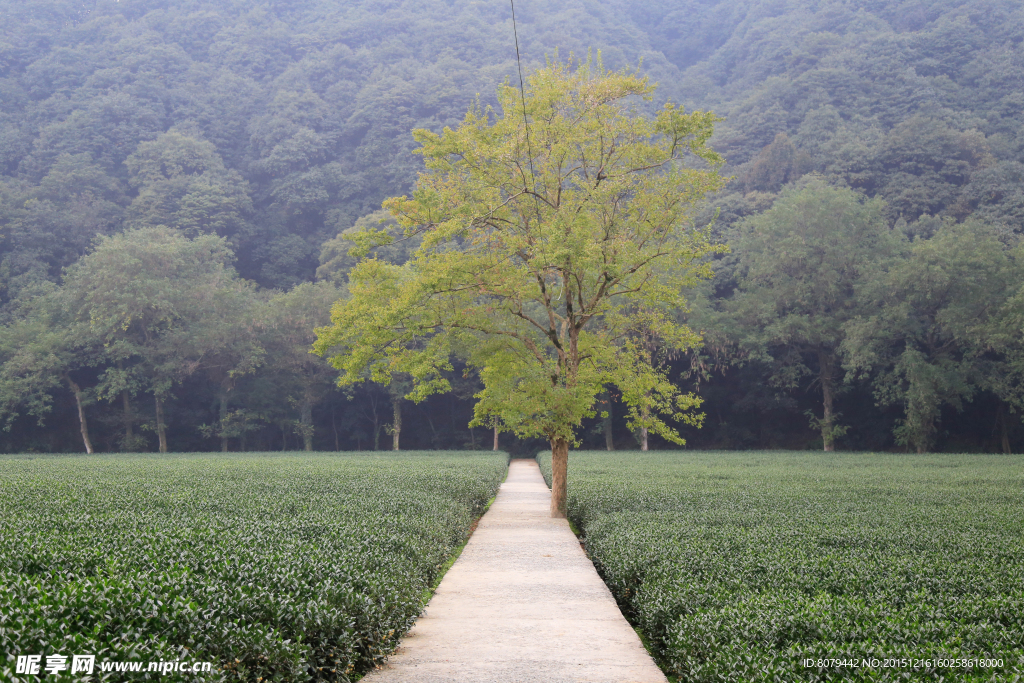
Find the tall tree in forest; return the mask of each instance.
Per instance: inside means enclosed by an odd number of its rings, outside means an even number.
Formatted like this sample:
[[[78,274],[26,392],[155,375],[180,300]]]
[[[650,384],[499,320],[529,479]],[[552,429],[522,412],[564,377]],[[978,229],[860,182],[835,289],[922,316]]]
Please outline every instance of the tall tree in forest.
[[[286,398],[298,407],[299,418],[295,425],[306,451],[313,450],[313,408],[332,388],[338,372],[322,358],[310,353],[310,347],[316,336],[313,329],[329,323],[331,306],[339,299],[343,291],[329,282],[303,283],[289,291],[273,295],[266,303],[261,320],[263,347],[266,352],[266,370],[275,376],[279,399]]]
[[[858,374],[873,373],[877,399],[884,405],[902,405],[905,414],[895,431],[897,444],[923,452],[936,444],[941,411],[947,405],[959,410],[979,392],[988,389],[1008,401],[1013,401],[1012,363],[1007,367],[1007,355],[1020,345],[1014,341],[1005,314],[1014,286],[1019,286],[1021,272],[998,230],[975,220],[962,224],[946,223],[931,239],[915,241],[909,256],[873,283],[868,290],[871,314],[848,322],[844,348],[847,365]],[[1005,415],[999,415],[1005,449]]]
[[[181,328],[167,340],[180,339],[181,357],[189,358],[188,371],[202,373],[215,388],[218,416],[216,426],[211,432],[220,438],[222,451],[227,451],[229,434],[237,432],[238,423],[229,410],[232,394],[241,378],[253,372],[266,358],[260,337],[259,322],[262,299],[252,283],[232,277],[224,280],[213,278],[196,284],[195,301],[202,305],[188,328]],[[204,434],[209,430],[199,427]]]
[[[1012,406],[1018,414],[1024,414],[1024,242],[1019,241],[1010,253],[1011,283],[1003,309],[991,328],[989,338],[996,347],[1000,348],[1006,360],[1006,370],[994,384],[993,389],[1001,398]],[[1007,417],[1005,411],[1001,415],[1001,441],[1004,452],[1010,453],[1010,446],[1007,431]]]
[[[462,353],[479,372],[485,387],[477,395],[474,424],[489,426],[494,418],[520,437],[545,436],[551,443],[553,459],[552,515],[565,516],[568,449],[583,418],[594,415],[595,398],[608,383],[619,387],[632,426],[646,428],[676,442],[683,441],[665,419],[685,419],[700,400],[677,390],[636,340],[642,333],[656,336],[664,346],[684,349],[700,342],[698,335],[674,321],[670,311],[679,305],[686,287],[710,273],[701,259],[714,250],[706,230],[691,227],[694,204],[723,183],[717,171],[723,160],[707,146],[716,116],[666,105],[652,119],[636,113],[635,98],[651,99],[655,87],[634,71],[611,72],[592,61],[575,65],[554,63],[532,74],[525,96],[508,84],[498,90],[502,113],[472,108],[456,131],[413,131],[427,164],[412,197],[391,198],[385,204],[411,237],[420,234],[424,242],[404,267],[369,258],[355,267],[349,275],[351,298],[337,302],[330,327],[319,329],[315,348],[343,372],[341,382],[359,382],[368,368],[374,381],[388,383],[397,371],[411,376],[413,400],[451,388],[443,375],[453,353]],[[364,246],[390,238],[385,230],[364,233]]]
[[[6,420],[5,429],[9,429],[13,420],[22,410],[36,418],[41,426],[52,407],[53,393],[62,386],[74,396],[81,438],[86,452],[91,454],[93,450],[85,408],[91,402],[92,392],[80,385],[81,379],[76,377],[83,369],[99,364],[103,357],[103,347],[88,325],[70,320],[65,292],[50,283],[45,283],[39,291],[21,299],[13,321],[0,330],[0,416]]]
[[[843,325],[865,309],[861,290],[875,269],[882,269],[901,247],[886,225],[881,201],[868,201],[852,190],[829,186],[816,177],[800,188],[792,187],[784,191],[772,208],[742,223],[731,245],[738,255],[738,290],[728,307],[735,317],[746,357],[766,361],[772,369],[771,381],[779,387],[796,387],[811,377],[810,385],[822,393],[822,415],[812,417],[812,425],[821,432],[824,451],[833,451],[837,438],[846,430],[836,421],[835,398],[844,377],[840,349],[844,336]]]
[[[236,275],[227,265],[232,256],[223,239],[210,235],[190,239],[168,228],[145,228],[101,239],[93,251],[67,270],[63,286],[68,293],[74,319],[86,323],[103,344],[108,366],[101,376],[98,393],[107,399],[121,398],[125,413],[124,449],[139,448],[140,441],[133,431],[134,412],[130,401],[141,390],[153,395],[156,429],[160,452],[168,450],[163,407],[175,382],[196,368],[208,351],[218,345],[197,338],[203,320],[217,320],[216,303],[232,285]]]

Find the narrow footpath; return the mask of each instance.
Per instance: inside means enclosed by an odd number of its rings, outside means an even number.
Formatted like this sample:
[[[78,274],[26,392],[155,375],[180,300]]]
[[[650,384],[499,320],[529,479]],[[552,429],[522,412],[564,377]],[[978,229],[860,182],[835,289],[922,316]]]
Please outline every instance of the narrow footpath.
[[[622,614],[565,520],[549,517],[550,493],[534,460],[512,460],[509,473],[489,511],[484,515],[460,557],[445,576],[425,612],[384,667],[365,676],[366,683],[541,683],[667,683],[665,679]]]

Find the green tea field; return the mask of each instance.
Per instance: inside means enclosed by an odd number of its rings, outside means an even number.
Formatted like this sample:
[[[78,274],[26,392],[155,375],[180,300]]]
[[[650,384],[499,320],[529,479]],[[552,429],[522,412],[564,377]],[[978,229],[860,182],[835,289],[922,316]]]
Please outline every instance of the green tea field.
[[[679,681],[1024,681],[1024,460],[1019,456],[759,452],[572,452],[569,461],[569,518],[586,540],[586,548],[631,622],[640,630],[667,673]],[[540,455],[541,467],[549,478],[550,456]]]
[[[349,681],[382,660],[419,615],[430,589],[506,474],[505,454],[453,452],[393,454],[207,454],[0,458],[0,681],[38,680],[38,676],[20,676],[15,669],[16,654],[55,654],[90,653],[99,660],[152,661],[191,659],[213,661],[213,672],[195,676],[195,680],[288,681]],[[140,674],[135,679],[183,680],[189,677],[173,671],[170,675]],[[123,680],[124,674],[97,672],[88,680]],[[45,680],[83,680],[67,671]]]

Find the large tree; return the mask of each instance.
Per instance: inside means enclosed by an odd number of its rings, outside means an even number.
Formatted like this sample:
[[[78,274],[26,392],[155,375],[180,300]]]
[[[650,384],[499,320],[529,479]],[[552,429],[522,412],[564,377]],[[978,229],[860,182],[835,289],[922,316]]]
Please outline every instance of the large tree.
[[[825,452],[834,450],[836,439],[845,431],[838,422],[834,403],[844,377],[841,353],[845,324],[863,311],[868,303],[862,289],[899,249],[899,240],[892,235],[883,216],[884,205],[878,200],[867,200],[850,189],[829,186],[819,178],[811,178],[803,186],[786,189],[770,209],[742,223],[732,244],[738,255],[738,289],[728,308],[733,312],[745,357],[762,360],[771,367],[771,382],[782,387],[795,387],[809,379],[809,385],[821,391],[822,417],[812,416],[811,423],[820,431]]]
[[[988,336],[994,346],[1001,348],[1007,361],[1007,370],[993,388],[1003,399],[1011,404],[1018,413],[1024,413],[1024,242],[1018,242],[1011,253],[1011,264],[1015,276],[1000,316],[991,327],[991,332]],[[1004,452],[1010,451],[1006,417],[1004,412],[1002,422],[1002,444]]]
[[[132,430],[134,415],[131,400],[140,390],[153,394],[156,428],[160,452],[168,450],[164,406],[174,385],[214,355],[224,354],[224,338],[239,338],[236,329],[218,335],[209,331],[222,328],[225,320],[224,304],[244,289],[227,263],[232,257],[224,239],[206,234],[190,240],[175,230],[160,227],[135,230],[99,240],[95,250],[66,271],[63,287],[67,291],[73,320],[86,323],[103,344],[107,364],[97,392],[108,399],[120,398],[124,409],[124,449],[131,450],[142,445]],[[237,363],[233,358],[231,370],[235,372]]]
[[[949,405],[960,411],[976,394],[987,389],[1012,404],[1019,395],[1015,359],[1020,348],[1019,335],[1013,331],[1011,298],[1020,282],[1020,267],[998,230],[973,219],[960,225],[948,221],[930,240],[916,239],[908,257],[870,284],[866,291],[869,305],[864,315],[847,323],[844,350],[847,368],[862,374],[873,372],[877,400],[883,405],[902,405],[905,414],[895,430],[897,444],[924,452],[937,443],[942,408]],[[1009,450],[1005,410],[1001,403],[996,423],[1001,427],[1004,450]]]
[[[314,434],[313,409],[332,388],[337,372],[323,359],[310,353],[309,348],[315,339],[314,328],[326,324],[329,320],[331,306],[342,294],[343,290],[328,282],[300,284],[288,292],[277,293],[268,300],[260,317],[263,346],[267,352],[266,370],[274,376],[275,397],[279,403],[283,397],[298,408],[299,420],[292,422],[303,441],[304,450],[312,452]]]
[[[582,419],[594,414],[595,398],[608,383],[619,387],[631,424],[680,443],[682,439],[665,419],[696,418],[689,412],[700,400],[679,390],[653,362],[640,337],[655,337],[663,347],[686,348],[699,343],[698,335],[674,321],[671,311],[683,304],[685,288],[709,274],[703,258],[714,250],[707,232],[690,221],[696,202],[723,184],[717,171],[723,160],[706,145],[716,119],[710,112],[688,113],[668,103],[651,118],[638,112],[655,90],[646,78],[631,71],[611,72],[594,62],[549,65],[533,74],[524,93],[506,84],[498,90],[501,112],[473,107],[456,130],[413,132],[427,165],[411,198],[397,197],[384,202],[410,237],[421,236],[422,244],[404,267],[366,258],[349,275],[351,297],[335,304],[331,326],[320,330],[316,350],[330,355],[344,382],[360,382],[368,368],[373,380],[387,384],[397,371],[412,377],[411,399],[450,388],[443,374],[453,353],[461,353],[479,372],[485,386],[477,395],[474,424],[489,425],[495,418],[520,437],[545,436],[552,446],[552,515],[565,516],[567,455]],[[383,230],[364,233],[364,247],[391,236]]]
[[[34,292],[24,292],[12,321],[0,329],[0,415],[5,421],[4,429],[9,431],[15,418],[24,412],[36,418],[40,427],[52,408],[54,392],[62,385],[74,396],[82,442],[86,452],[91,454],[93,450],[85,408],[92,400],[92,388],[84,388],[80,376],[82,371],[100,363],[104,357],[103,346],[88,324],[70,318],[67,303],[67,292],[49,283],[43,283]]]

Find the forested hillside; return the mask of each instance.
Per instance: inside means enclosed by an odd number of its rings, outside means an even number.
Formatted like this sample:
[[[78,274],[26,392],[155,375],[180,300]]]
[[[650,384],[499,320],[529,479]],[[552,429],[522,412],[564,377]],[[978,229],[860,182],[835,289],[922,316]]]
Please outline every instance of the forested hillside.
[[[334,388],[335,370],[307,351],[333,300],[345,295],[350,231],[377,225],[382,200],[409,191],[421,166],[410,131],[456,125],[474,101],[495,104],[495,88],[506,78],[518,84],[510,7],[497,1],[337,2],[294,0],[261,5],[225,0],[201,2],[0,0],[0,407],[9,429],[0,435],[4,451],[158,450],[392,447],[441,448],[489,445],[490,434],[467,428],[478,380],[455,369],[456,392],[415,405],[402,399],[403,386]],[[705,334],[706,348],[671,362],[675,378],[704,396],[705,425],[683,431],[693,447],[1021,450],[1024,323],[1024,8],[1012,0],[815,1],[791,0],[553,2],[520,0],[515,11],[524,69],[594,49],[612,69],[637,64],[659,84],[658,97],[723,116],[711,145],[726,157],[731,183],[701,213],[732,252],[715,260],[717,279],[680,302],[680,315]],[[588,426],[585,443],[634,446],[609,389],[610,418]],[[393,246],[378,255],[399,262],[408,252]]]

